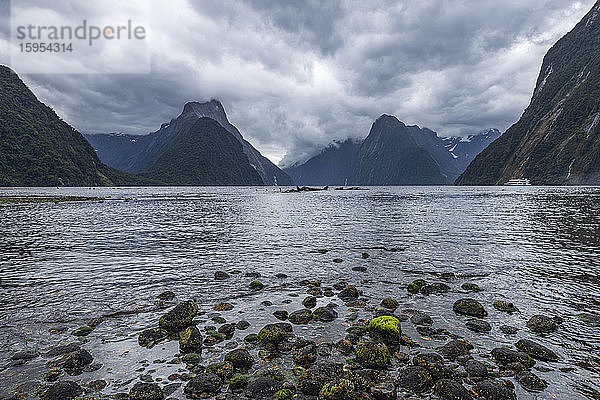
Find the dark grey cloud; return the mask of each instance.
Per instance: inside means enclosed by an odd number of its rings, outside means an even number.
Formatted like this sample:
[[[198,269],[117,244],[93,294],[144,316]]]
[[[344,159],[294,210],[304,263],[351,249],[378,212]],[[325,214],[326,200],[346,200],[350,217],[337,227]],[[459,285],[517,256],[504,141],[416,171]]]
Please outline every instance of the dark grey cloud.
[[[505,129],[517,120],[528,103],[543,56],[555,41],[571,29],[593,5],[594,0],[539,0],[532,2],[517,0],[374,0],[370,1],[264,0],[174,0],[163,2],[151,0],[148,16],[152,47],[152,73],[127,75],[113,74],[29,74],[22,76],[37,95],[77,128],[85,132],[118,131],[140,134],[156,130],[163,123],[178,115],[186,101],[216,98],[222,101],[231,120],[258,149],[275,160],[283,158],[286,163],[307,157],[335,139],[366,136],[373,120],[383,113],[393,114],[407,123],[430,127],[443,135],[463,135],[491,127]],[[99,2],[52,0],[45,3],[74,20],[86,15],[101,16],[115,8]],[[99,55],[97,63],[110,62],[105,55]],[[0,7],[9,2],[0,0]]]

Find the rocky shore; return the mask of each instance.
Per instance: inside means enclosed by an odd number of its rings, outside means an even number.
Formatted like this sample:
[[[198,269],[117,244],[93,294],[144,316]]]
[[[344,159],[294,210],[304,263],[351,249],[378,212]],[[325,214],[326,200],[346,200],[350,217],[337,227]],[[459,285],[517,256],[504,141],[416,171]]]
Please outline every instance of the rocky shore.
[[[363,400],[424,399],[460,400],[477,399],[491,400],[516,399],[519,390],[542,394],[551,383],[538,376],[561,359],[555,350],[540,343],[537,335],[551,335],[561,328],[562,318],[550,315],[523,316],[524,326],[493,325],[486,320],[490,310],[508,315],[521,312],[511,303],[499,299],[490,303],[481,299],[482,290],[476,282],[458,278],[449,272],[433,280],[418,279],[404,284],[406,296],[446,296],[450,292],[462,294],[458,300],[447,302],[447,312],[456,314],[464,324],[454,331],[436,326],[441,315],[432,315],[424,309],[406,308],[396,298],[384,297],[375,301],[364,297],[360,286],[348,281],[325,282],[309,279],[297,283],[305,291],[305,296],[291,296],[282,302],[290,312],[269,301],[260,273],[246,273],[248,294],[264,298],[262,304],[271,314],[272,323],[256,326],[243,319],[231,320],[236,301],[215,303],[210,309],[202,309],[195,300],[187,300],[185,293],[162,292],[155,295],[163,311],[157,316],[155,326],[141,331],[137,337],[138,345],[149,350],[164,343],[177,343],[178,353],[165,360],[143,361],[138,376],[130,381],[129,390],[110,395],[105,393],[109,383],[103,379],[85,381],[80,378],[103,367],[86,346],[86,340],[107,318],[96,318],[72,330],[73,341],[38,352],[24,351],[13,354],[6,369],[41,358],[46,366],[42,384],[30,392],[44,400],[94,399],[139,400],[190,399],[234,399]],[[515,340],[513,346],[499,346],[490,351],[479,349],[464,337],[465,330],[478,335],[511,335],[526,329],[526,338]],[[331,324],[340,324],[339,335],[322,340],[307,339],[312,331],[325,328]],[[158,363],[176,366],[178,371],[165,377],[154,376],[151,366]],[[242,271],[216,271],[212,279],[225,282]],[[358,255],[363,261],[369,259],[369,253],[363,252]],[[11,395],[1,400],[23,398],[27,396]],[[272,279],[286,279],[286,274],[279,274]],[[221,315],[228,312],[229,321]],[[317,250],[325,255],[327,250]]]

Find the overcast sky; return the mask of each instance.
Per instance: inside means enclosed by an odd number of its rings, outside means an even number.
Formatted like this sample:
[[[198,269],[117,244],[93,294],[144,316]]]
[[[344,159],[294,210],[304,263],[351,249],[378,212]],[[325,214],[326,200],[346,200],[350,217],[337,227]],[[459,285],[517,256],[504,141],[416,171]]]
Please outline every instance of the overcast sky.
[[[595,0],[372,0],[368,1],[318,0],[210,0],[129,1],[125,7],[116,0],[97,2],[45,0],[31,13],[38,16],[50,11],[75,24],[87,20],[144,21],[151,49],[151,74],[24,74],[20,75],[38,97],[81,132],[122,132],[145,135],[179,114],[185,101],[219,99],[224,105],[230,120],[255,147],[274,161],[288,163],[315,153],[318,149],[336,139],[366,136],[373,120],[383,113],[393,114],[406,123],[429,127],[443,136],[463,135],[494,127],[504,130],[517,120],[529,101],[544,53],[588,12]],[[8,0],[0,0],[0,62],[10,65]],[[111,63],[110,53],[99,52],[93,64]],[[12,7],[31,7],[31,3],[13,0]]]

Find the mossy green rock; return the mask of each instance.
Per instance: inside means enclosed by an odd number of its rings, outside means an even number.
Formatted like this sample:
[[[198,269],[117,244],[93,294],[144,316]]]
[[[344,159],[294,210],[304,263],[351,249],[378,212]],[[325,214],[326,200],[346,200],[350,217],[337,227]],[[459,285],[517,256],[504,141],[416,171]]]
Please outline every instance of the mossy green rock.
[[[250,334],[246,336],[245,335],[244,342],[249,343],[255,343],[259,341],[258,335],[254,334]]]
[[[418,279],[412,282],[413,283],[408,284],[407,289],[410,293],[414,293],[415,294],[420,292],[421,288],[427,285],[427,281],[420,279]]]
[[[256,291],[262,290],[264,288],[264,284],[258,281],[252,281],[249,286],[250,286],[250,289]]]
[[[176,306],[166,314],[161,317],[159,321],[160,327],[170,332],[178,332],[186,328],[192,324],[193,318],[198,314],[198,307],[194,301],[186,301]]]
[[[261,329],[258,334],[258,339],[262,344],[272,343],[277,344],[281,342],[288,336],[288,332],[283,329],[283,324],[268,324]]]
[[[86,336],[90,334],[94,329],[92,327],[86,326],[82,326],[82,327],[75,329],[72,333],[72,335],[80,337]]]
[[[476,284],[474,283],[465,283],[461,285],[462,290],[463,289],[472,292],[479,292],[483,290]]]
[[[402,332],[400,322],[397,318],[390,316],[381,316],[371,320],[369,324],[369,332],[372,337],[381,339],[388,343],[398,343],[400,340]]]
[[[275,394],[275,399],[280,400],[292,400],[293,398],[293,394],[291,390],[287,389],[282,389]]]
[[[320,391],[318,396],[319,400],[348,400],[353,398],[355,389],[353,382],[347,379],[342,379],[335,382],[331,382],[324,385]]]
[[[391,297],[386,297],[388,298],[384,298],[381,303],[381,306],[388,309],[395,310],[399,307],[399,305],[398,301]]]
[[[200,362],[200,358],[199,354],[195,353],[190,353],[184,355],[181,360],[185,363],[188,364],[192,364],[194,365],[199,363]]]
[[[179,342],[179,347],[181,352],[184,353],[200,352],[202,347],[203,338],[200,332],[197,327],[193,325],[187,328],[180,333]]]
[[[218,376],[225,381],[229,379],[233,376],[234,368],[232,363],[228,361],[211,364],[207,366],[205,372],[207,373],[214,374]]]
[[[242,390],[246,386],[248,382],[248,378],[246,375],[236,374],[231,379],[229,383],[229,389],[234,392],[238,392]]]
[[[356,349],[356,359],[363,367],[377,369],[384,368],[388,364],[390,357],[390,352],[386,345],[382,343],[372,342],[368,342],[359,344]]]

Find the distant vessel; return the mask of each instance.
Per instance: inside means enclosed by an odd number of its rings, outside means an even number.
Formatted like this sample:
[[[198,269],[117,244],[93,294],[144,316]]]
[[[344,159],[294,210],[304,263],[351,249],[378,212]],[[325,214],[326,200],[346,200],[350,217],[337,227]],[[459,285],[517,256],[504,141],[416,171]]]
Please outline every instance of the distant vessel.
[[[512,179],[508,181],[503,185],[507,186],[531,186],[529,179],[525,178],[520,178],[522,179]]]

